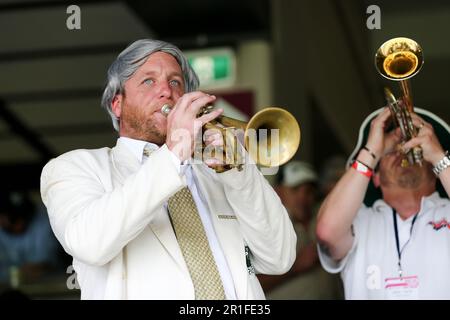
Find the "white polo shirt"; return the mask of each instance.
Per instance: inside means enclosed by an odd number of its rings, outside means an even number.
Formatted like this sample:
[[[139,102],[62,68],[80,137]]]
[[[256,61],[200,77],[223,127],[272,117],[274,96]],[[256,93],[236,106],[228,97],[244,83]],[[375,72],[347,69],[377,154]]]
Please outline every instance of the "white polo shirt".
[[[353,223],[354,237],[353,245],[346,257],[338,262],[334,261],[319,246],[319,257],[324,269],[331,273],[336,273],[340,272],[344,285],[346,299],[392,299],[392,285],[402,286],[395,279],[399,279],[398,254],[393,217],[393,209],[382,200],[377,200],[371,208],[363,206],[359,211]],[[412,295],[402,298],[435,299],[450,299],[450,200],[440,197],[437,191],[428,197],[422,198],[421,207],[412,227],[413,217],[404,221],[397,215],[397,225],[401,252],[402,279],[414,279],[415,283]]]

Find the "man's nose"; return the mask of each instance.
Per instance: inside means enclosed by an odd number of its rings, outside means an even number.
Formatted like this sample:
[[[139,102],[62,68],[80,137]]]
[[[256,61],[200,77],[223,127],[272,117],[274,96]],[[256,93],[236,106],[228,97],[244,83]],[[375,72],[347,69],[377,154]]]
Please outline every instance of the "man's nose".
[[[161,82],[159,86],[159,96],[162,98],[167,98],[171,96],[172,94],[172,89],[169,84],[170,83],[165,82]]]

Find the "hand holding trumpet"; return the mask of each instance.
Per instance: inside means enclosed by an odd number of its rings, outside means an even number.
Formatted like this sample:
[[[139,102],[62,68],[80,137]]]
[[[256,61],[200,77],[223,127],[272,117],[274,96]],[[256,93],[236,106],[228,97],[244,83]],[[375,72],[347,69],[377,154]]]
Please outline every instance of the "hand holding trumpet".
[[[206,130],[204,140],[200,139],[203,148],[211,152],[202,153],[200,158],[218,173],[235,168],[241,171],[247,154],[253,159],[253,163],[266,167],[274,167],[284,164],[293,157],[299,146],[301,134],[299,124],[293,115],[284,109],[277,107],[270,107],[259,111],[247,122],[242,121],[221,115],[223,109],[213,110],[208,105],[217,98],[201,92],[192,92],[182,96],[173,108],[168,103],[162,106],[161,113],[168,116],[166,144],[171,151],[175,153],[181,161],[188,159],[194,151],[197,158],[197,149],[200,144],[194,145],[203,126]],[[259,130],[264,131],[260,136]]]
[[[407,141],[402,143],[402,137],[400,128],[397,128],[387,133],[385,130],[386,124],[389,120],[391,115],[388,106],[371,122],[371,127],[366,147],[376,155],[377,159],[372,164],[374,167],[381,157],[392,152],[399,151],[405,154],[413,148],[418,147],[422,149],[424,160],[434,165],[444,156],[444,151],[435,134],[432,125],[428,123],[418,115],[414,113],[411,113],[411,117],[414,125],[418,130],[417,136]]]
[[[169,149],[182,161],[189,159],[193,153],[194,147],[194,141],[198,134],[201,134],[201,130],[203,125],[213,120],[222,114],[223,110],[221,109],[214,110],[209,113],[197,117],[202,107],[215,101],[217,97],[198,91],[184,94],[177,102],[175,106],[167,108],[167,104],[162,108],[170,111],[167,115],[167,129],[166,144]],[[221,142],[216,134],[206,139],[205,143],[209,144],[213,143],[217,144]]]
[[[402,147],[402,148],[405,153],[411,149],[415,147],[421,147],[423,154],[423,158],[434,166],[439,160],[443,158],[445,153],[437,137],[431,124],[428,123],[422,118],[418,115],[412,112],[411,116],[414,126],[418,128],[418,132],[417,136],[406,142]]]

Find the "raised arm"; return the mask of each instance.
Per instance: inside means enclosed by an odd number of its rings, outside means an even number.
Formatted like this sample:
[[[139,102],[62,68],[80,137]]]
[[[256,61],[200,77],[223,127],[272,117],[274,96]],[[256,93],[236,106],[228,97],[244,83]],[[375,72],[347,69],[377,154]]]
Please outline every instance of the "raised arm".
[[[319,243],[329,254],[336,261],[344,258],[351,248],[353,243],[353,236],[351,231],[351,227],[359,209],[362,205],[364,198],[370,180],[371,179],[350,167],[324,201],[319,211],[318,220],[316,231]],[[399,130],[395,131],[390,134],[384,134],[386,121],[390,116],[389,108],[385,108],[372,122],[366,146],[370,151],[362,149],[355,158],[372,169],[376,167],[381,155],[393,149],[399,140]],[[371,152],[375,155],[375,159],[370,153]]]
[[[437,165],[445,156],[445,152],[434,131],[432,125],[416,114],[412,114],[413,123],[416,127],[420,128],[417,137],[412,139],[406,143],[405,143],[403,147],[405,151],[418,146],[422,148],[424,160],[428,161],[433,167]],[[440,172],[438,176],[448,196],[450,196],[450,168],[446,168]]]

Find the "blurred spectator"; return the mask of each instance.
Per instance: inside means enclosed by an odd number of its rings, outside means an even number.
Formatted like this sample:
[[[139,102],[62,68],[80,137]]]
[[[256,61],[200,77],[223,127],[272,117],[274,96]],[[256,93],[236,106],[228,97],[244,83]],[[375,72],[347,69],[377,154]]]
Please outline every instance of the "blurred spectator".
[[[0,192],[0,282],[4,285],[18,286],[20,282],[32,282],[37,280],[57,265],[59,245],[54,237],[43,205],[37,206],[33,203],[27,194],[22,192],[6,192]]]
[[[289,272],[280,276],[258,275],[259,279],[268,299],[332,299],[341,298],[339,291],[339,278],[326,273],[320,265],[318,257],[315,235],[315,211],[317,207],[318,189],[318,178],[316,173],[308,163],[297,161],[292,161],[280,169],[275,188],[291,217],[297,236],[297,259]]]
[[[320,172],[319,183],[319,189],[321,198],[325,198],[339,180],[346,170],[346,163],[347,159],[342,155],[336,154],[336,155],[329,157],[324,163]]]

